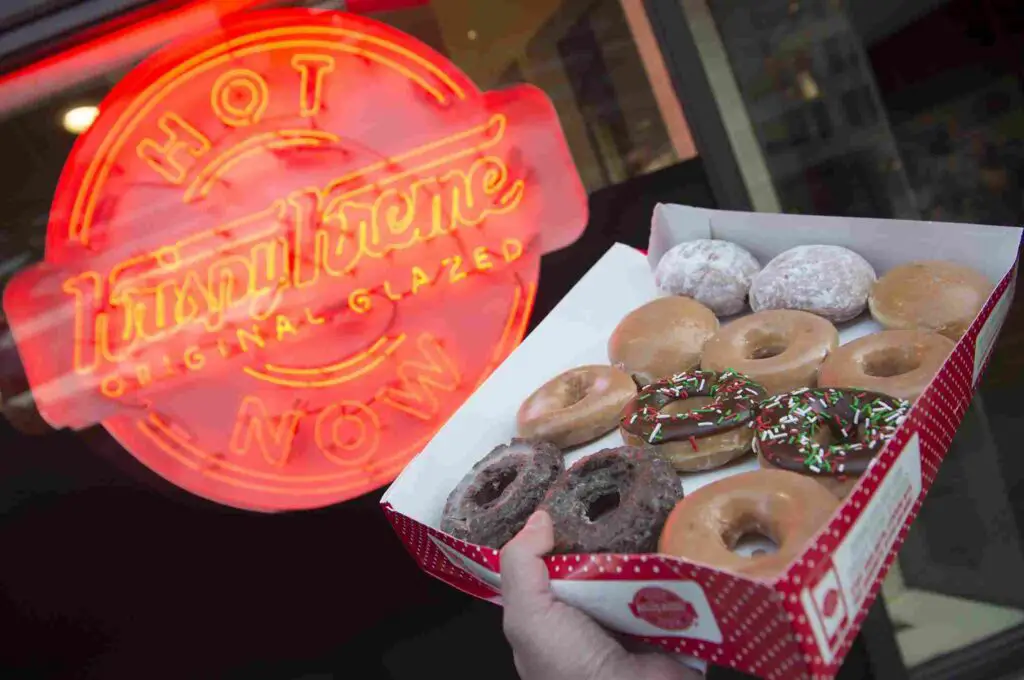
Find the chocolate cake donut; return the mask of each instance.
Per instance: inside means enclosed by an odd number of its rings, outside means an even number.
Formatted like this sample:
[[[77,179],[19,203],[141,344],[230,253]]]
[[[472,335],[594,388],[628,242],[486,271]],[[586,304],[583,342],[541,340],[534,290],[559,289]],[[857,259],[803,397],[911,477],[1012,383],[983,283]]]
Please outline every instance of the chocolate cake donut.
[[[579,461],[562,473],[549,490],[539,508],[546,511],[553,519],[555,544],[552,553],[642,553],[655,551],[660,533],[667,516],[683,496],[682,486],[671,465],[646,449],[626,446],[612,449],[605,449]]]
[[[440,529],[454,537],[479,545],[499,549],[520,531],[563,469],[562,453],[551,443],[513,439],[509,444],[498,446],[474,466],[449,495],[442,514]]]

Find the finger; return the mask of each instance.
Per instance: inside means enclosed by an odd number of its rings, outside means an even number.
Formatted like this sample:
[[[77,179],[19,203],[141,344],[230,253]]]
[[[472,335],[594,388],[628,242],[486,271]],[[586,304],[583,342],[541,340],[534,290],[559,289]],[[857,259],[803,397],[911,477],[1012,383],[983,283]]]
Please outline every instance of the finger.
[[[644,642],[630,635],[614,632],[616,633],[612,633],[616,640],[624,649],[632,654],[649,654],[664,653],[662,649],[650,644]]]
[[[634,657],[639,671],[636,676],[648,680],[703,680],[704,675],[698,671],[682,664],[676,659],[660,654],[645,654]]]
[[[519,605],[530,607],[543,603],[549,603],[553,600],[547,568],[541,557],[552,550],[554,544],[553,525],[550,516],[541,510],[531,516],[522,530],[502,548],[500,555],[501,585],[502,597],[506,607]]]

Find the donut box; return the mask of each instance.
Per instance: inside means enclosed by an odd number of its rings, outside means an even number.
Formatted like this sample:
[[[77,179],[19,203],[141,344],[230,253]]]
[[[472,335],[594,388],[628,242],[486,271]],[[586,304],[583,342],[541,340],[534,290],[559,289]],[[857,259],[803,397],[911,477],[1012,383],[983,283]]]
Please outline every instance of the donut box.
[[[835,676],[931,484],[977,386],[1012,299],[1021,229],[977,225],[744,213],[659,204],[654,211],[648,255],[621,244],[613,246],[507,360],[485,381],[401,474],[382,499],[382,507],[407,549],[426,572],[473,596],[501,604],[498,551],[458,540],[438,530],[447,495],[485,453],[515,437],[518,406],[541,384],[565,370],[586,364],[608,364],[608,338],[625,314],[661,295],[651,273],[663,254],[677,243],[702,238],[724,239],[741,245],[763,262],[801,243],[847,246],[867,259],[880,276],[904,261],[930,259],[947,260],[971,266],[998,283],[983,308],[897,430],[831,518],[778,578],[763,581],[665,555],[593,554],[547,556],[554,594],[616,631],[676,654],[684,664],[729,666],[762,678],[830,678]],[[719,479],[759,467],[750,456],[715,470],[679,476],[686,495]],[[882,329],[867,313],[838,327],[842,344]],[[566,455],[566,466],[595,451],[624,444],[619,432],[615,431]]]

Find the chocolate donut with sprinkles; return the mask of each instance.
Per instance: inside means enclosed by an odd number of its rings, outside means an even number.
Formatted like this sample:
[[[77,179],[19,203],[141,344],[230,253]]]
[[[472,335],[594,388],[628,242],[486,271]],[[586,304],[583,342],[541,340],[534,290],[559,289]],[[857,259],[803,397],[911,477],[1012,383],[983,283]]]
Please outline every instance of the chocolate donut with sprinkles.
[[[701,471],[719,467],[751,451],[753,435],[749,426],[757,415],[758,403],[767,396],[766,390],[759,384],[732,370],[721,372],[697,370],[671,376],[643,387],[624,409],[620,423],[621,434],[628,445],[647,447],[670,462],[678,472]]]
[[[762,468],[779,468],[813,477],[840,498],[845,498],[876,456],[904,422],[911,407],[911,402],[880,393],[854,389],[827,388],[805,389],[776,396],[762,403],[762,410],[755,422],[754,448]]]

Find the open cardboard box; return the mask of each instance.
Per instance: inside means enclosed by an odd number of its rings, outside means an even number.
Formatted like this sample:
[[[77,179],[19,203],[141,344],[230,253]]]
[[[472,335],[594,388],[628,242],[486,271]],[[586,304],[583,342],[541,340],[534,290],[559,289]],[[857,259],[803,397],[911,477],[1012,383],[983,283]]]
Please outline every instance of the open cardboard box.
[[[584,364],[608,363],[607,341],[615,326],[630,311],[659,295],[651,271],[666,250],[685,240],[712,237],[736,242],[751,251],[764,264],[780,252],[799,244],[833,244],[849,247],[864,256],[880,274],[908,260],[943,259],[960,262],[986,273],[996,285],[993,294],[898,431],[830,521],[781,577],[765,582],[667,556],[604,554],[547,556],[554,594],[613,629],[681,655],[735,668],[765,678],[833,677],[855,636],[960,424],[1011,302],[1021,229],[976,225],[727,212],[659,204],[654,212],[648,257],[622,244],[612,247],[509,358],[472,395],[392,485],[381,502],[396,531],[424,570],[471,595],[500,603],[499,552],[457,540],[437,530],[446,497],[472,465],[494,447],[514,437],[517,408],[535,388],[562,371]],[[686,494],[727,475],[758,467],[752,456],[717,470],[680,476]],[[867,313],[839,328],[842,343],[881,329]],[[599,449],[623,445],[617,430],[566,455],[566,466]]]

